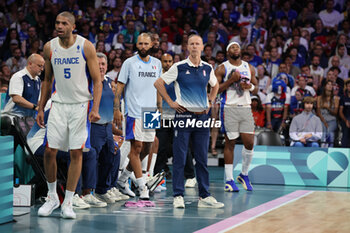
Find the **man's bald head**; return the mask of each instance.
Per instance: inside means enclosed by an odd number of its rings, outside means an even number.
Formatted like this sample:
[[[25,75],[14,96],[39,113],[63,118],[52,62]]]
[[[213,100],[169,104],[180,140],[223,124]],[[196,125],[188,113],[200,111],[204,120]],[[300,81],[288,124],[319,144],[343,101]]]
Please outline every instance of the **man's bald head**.
[[[164,72],[168,71],[173,64],[173,58],[170,54],[166,53],[162,55],[161,58],[162,67]]]

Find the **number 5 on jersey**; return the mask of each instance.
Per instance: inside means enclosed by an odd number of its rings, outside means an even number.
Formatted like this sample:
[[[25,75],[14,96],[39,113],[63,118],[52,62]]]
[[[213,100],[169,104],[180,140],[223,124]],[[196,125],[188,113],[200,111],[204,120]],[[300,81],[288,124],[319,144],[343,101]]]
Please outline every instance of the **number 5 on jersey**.
[[[71,73],[70,68],[64,68],[64,76],[66,79],[70,79],[71,77]]]

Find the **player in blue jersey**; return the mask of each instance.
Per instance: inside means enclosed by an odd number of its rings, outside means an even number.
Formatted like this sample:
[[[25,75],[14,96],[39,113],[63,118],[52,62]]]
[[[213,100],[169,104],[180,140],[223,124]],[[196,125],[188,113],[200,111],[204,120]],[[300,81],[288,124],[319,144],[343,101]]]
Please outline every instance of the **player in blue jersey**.
[[[156,58],[149,55],[152,44],[150,35],[146,33],[142,33],[138,38],[137,43],[138,54],[127,59],[123,64],[118,77],[117,89],[114,104],[114,119],[118,126],[121,126],[122,116],[120,109],[120,100],[123,90],[125,94],[125,101],[127,109],[126,122],[126,132],[125,139],[131,141],[131,147],[129,155],[130,162],[127,167],[121,174],[118,181],[119,188],[121,192],[130,196],[136,196],[129,188],[127,181],[133,171],[135,175],[137,184],[140,192],[140,199],[149,199],[149,192],[142,174],[141,161],[149,154],[151,145],[155,137],[155,130],[143,129],[142,115],[143,109],[156,109],[157,93],[153,85],[155,81],[161,75],[161,62]]]
[[[198,207],[203,208],[222,208],[224,204],[216,201],[216,199],[209,194],[209,173],[207,167],[207,157],[209,142],[209,136],[210,128],[204,126],[204,122],[209,121],[208,109],[215,100],[219,86],[213,70],[212,66],[207,63],[202,61],[200,57],[203,50],[203,42],[201,37],[197,35],[191,35],[188,40],[188,44],[187,48],[190,54],[188,58],[175,64],[155,82],[155,86],[160,94],[170,107],[177,111],[173,122],[179,125],[174,129],[173,148],[174,157],[173,162],[173,184],[174,200],[173,202],[174,208],[185,208],[183,196],[184,194],[184,181],[183,177],[189,141],[192,140],[192,148],[196,162],[195,166],[199,192],[199,197]],[[165,85],[175,82],[174,89],[175,87],[176,101],[173,101],[167,92]],[[212,88],[207,97],[207,88],[208,82]],[[195,127],[187,125],[190,122],[195,122]],[[203,127],[199,127],[202,123]]]
[[[70,150],[71,162],[68,171],[65,198],[61,207],[61,217],[66,218],[77,218],[72,207],[72,200],[77,183],[81,173],[82,163],[82,151],[85,147],[89,148],[89,135],[90,121],[93,122],[100,120],[100,116],[98,112],[102,88],[98,70],[98,62],[95,49],[91,42],[78,35],[72,33],[75,28],[75,18],[70,12],[62,12],[56,18],[55,27],[58,36],[45,44],[44,48],[45,72],[45,79],[42,84],[41,95],[37,119],[37,122],[40,127],[45,127],[44,120],[44,107],[48,99],[52,97],[52,105],[47,126],[47,142],[44,157],[44,164],[45,172],[48,183],[48,195],[45,204],[39,208],[38,216],[49,216],[54,209],[58,208],[60,204],[56,191],[56,175],[57,171],[56,156],[58,150],[66,151]],[[93,105],[90,112],[90,103],[93,98]],[[55,86],[52,85],[55,78]],[[92,81],[93,83],[93,95],[92,92]],[[52,87],[54,89],[51,97]]]

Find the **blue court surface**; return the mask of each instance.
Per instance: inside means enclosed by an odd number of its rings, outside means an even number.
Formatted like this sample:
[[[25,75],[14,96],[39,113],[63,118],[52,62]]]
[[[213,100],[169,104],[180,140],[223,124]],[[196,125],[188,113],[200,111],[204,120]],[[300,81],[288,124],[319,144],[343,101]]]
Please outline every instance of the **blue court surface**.
[[[268,185],[254,185],[254,192],[246,192],[239,183],[240,192],[236,193],[228,193],[223,191],[224,186],[223,181],[224,168],[220,167],[209,167],[211,182],[210,190],[213,196],[219,201],[224,202],[225,207],[221,209],[201,209],[197,208],[198,194],[197,188],[186,188],[185,193],[186,209],[174,209],[172,205],[172,187],[171,182],[167,182],[167,191],[155,194],[151,199],[156,202],[156,207],[128,208],[123,206],[124,202],[118,202],[114,204],[110,204],[105,208],[92,208],[85,210],[76,210],[77,216],[77,220],[67,220],[60,218],[59,208],[49,217],[37,217],[37,211],[41,204],[37,203],[34,207],[28,208],[30,213],[14,217],[14,222],[5,224],[0,226],[0,233],[16,232],[21,233],[39,233],[43,232],[47,233],[58,232],[66,233],[75,232],[94,232],[98,233],[109,232],[151,232],[182,233],[199,231],[204,232],[214,232],[221,227],[219,222],[246,211],[289,195],[298,190],[338,191],[345,192],[349,192],[349,189],[339,188],[329,188],[294,186]],[[206,227],[212,226],[215,224],[214,230],[205,230]],[[257,228],[255,232],[260,232]],[[20,211],[15,209],[16,212]]]

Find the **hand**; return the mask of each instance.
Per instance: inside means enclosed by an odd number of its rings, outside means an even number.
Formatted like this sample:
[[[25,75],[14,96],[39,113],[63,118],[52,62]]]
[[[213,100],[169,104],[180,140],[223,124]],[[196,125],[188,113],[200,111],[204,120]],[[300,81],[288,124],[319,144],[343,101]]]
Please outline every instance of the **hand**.
[[[272,130],[273,129],[271,123],[267,123],[267,127],[266,125],[267,128]]]
[[[231,82],[232,83],[236,82],[240,80],[241,76],[238,70],[234,71],[232,70],[230,74],[229,75],[228,81],[229,79]]]
[[[118,144],[118,148],[115,144],[115,152],[122,146],[124,139],[124,137],[116,135],[113,135],[114,142]]]
[[[325,126],[328,130],[328,125],[325,121],[324,124]]]
[[[92,110],[89,115],[89,121],[92,122],[97,122],[101,118],[98,112],[93,110]]]
[[[40,128],[45,128],[44,117],[44,113],[42,109],[40,112],[39,110],[37,116],[36,121],[37,123]]]
[[[305,138],[301,138],[300,141],[301,142],[304,144],[306,144],[306,139]]]
[[[248,90],[252,87],[251,84],[245,83],[246,82],[241,82],[240,85],[243,90]]]
[[[286,124],[284,120],[283,120],[281,124],[281,128],[283,128],[283,130],[286,126]]]
[[[312,134],[310,132],[308,135],[307,133],[304,137],[304,139],[308,139],[312,137]]]
[[[346,120],[346,124],[347,128],[350,128],[350,121],[348,120]]]
[[[122,123],[123,117],[121,112],[119,111],[121,110],[115,110],[114,113],[114,118],[113,122],[117,125],[118,128],[122,128]]]
[[[169,105],[171,108],[175,110],[179,113],[183,113],[187,111],[186,108],[185,108],[177,103],[178,102],[172,101]]]

